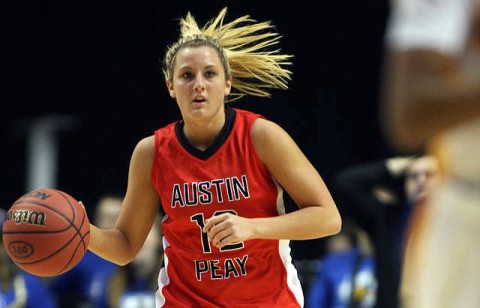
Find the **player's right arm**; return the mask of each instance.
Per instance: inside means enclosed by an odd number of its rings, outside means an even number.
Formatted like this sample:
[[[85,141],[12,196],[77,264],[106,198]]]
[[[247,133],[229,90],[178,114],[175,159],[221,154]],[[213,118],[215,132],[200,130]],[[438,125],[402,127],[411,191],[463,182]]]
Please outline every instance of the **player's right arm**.
[[[89,249],[96,254],[103,258],[120,265],[124,265],[132,261],[142,246],[153,224],[160,205],[159,197],[150,180],[150,177],[154,153],[154,137],[150,136],[140,141],[134,149],[130,163],[127,190],[119,216],[113,229],[101,229],[91,224],[91,235]]]

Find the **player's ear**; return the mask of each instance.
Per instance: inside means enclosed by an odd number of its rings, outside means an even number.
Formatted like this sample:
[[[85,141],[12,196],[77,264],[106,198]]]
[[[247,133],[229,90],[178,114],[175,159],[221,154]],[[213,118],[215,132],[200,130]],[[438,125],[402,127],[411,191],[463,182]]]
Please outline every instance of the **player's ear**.
[[[227,79],[226,77],[225,92],[225,96],[228,96],[230,94],[232,85],[232,79],[233,78],[229,77]]]
[[[168,89],[170,96],[175,99],[176,97],[176,95],[174,89],[173,83],[168,80],[166,80],[166,85]]]

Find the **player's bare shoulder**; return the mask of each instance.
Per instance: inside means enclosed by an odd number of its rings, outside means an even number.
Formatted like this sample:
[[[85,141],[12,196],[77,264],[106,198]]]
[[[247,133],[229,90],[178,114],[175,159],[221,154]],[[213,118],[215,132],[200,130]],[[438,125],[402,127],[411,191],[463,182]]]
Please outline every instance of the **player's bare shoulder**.
[[[263,118],[259,118],[255,120],[252,129],[252,139],[256,150],[260,158],[265,162],[266,158],[271,156],[277,154],[279,149],[284,149],[295,145],[293,141],[289,135],[281,126],[274,122]]]
[[[139,152],[139,155],[153,155],[155,140],[154,135],[151,135],[140,140],[135,147],[135,152]]]
[[[150,167],[153,161],[154,156],[154,152],[155,140],[154,135],[151,135],[140,140],[136,145],[132,155],[132,164],[137,164]]]
[[[269,140],[273,138],[278,138],[280,134],[285,134],[284,129],[274,122],[261,117],[258,117],[254,122],[252,128],[252,137],[255,145],[260,144]]]

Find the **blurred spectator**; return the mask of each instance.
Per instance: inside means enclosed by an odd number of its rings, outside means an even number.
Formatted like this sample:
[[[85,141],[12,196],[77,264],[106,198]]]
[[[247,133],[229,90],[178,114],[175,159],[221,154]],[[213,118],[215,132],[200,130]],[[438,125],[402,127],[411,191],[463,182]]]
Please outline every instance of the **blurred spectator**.
[[[3,239],[0,233],[0,308],[56,308],[57,306],[54,300],[42,278],[27,273],[16,266],[8,256],[5,248],[3,244]],[[0,231],[4,220],[4,210],[0,209]]]
[[[354,220],[368,233],[374,243],[375,253],[376,276],[378,282],[377,307],[395,308],[399,306],[399,289],[402,271],[402,262],[404,239],[413,206],[420,200],[430,194],[438,179],[438,164],[436,159],[430,156],[421,156],[417,157],[398,157],[352,166],[341,171],[334,179],[334,190],[337,194],[337,198],[340,210],[344,216]]]
[[[307,308],[325,308],[374,307],[376,299],[377,282],[375,276],[375,267],[371,242],[367,234],[351,222],[344,220],[342,230],[339,234],[326,238],[326,245],[327,253],[320,259],[316,276],[313,281],[307,294]]]
[[[99,257],[88,250],[84,257],[74,268],[67,272],[51,279],[50,284],[51,291],[56,295],[57,301],[61,307],[70,308],[105,308],[109,307],[107,301],[107,287],[112,275],[119,266]],[[95,211],[94,219],[96,224],[105,228],[112,228],[117,217],[120,211],[123,199],[119,196],[112,194],[105,194],[98,201]]]
[[[409,241],[406,250],[406,257],[415,264],[417,271],[408,280],[417,284],[417,290],[409,295],[406,304],[410,307],[480,307],[480,240],[480,46],[480,0],[404,0],[391,2],[392,9],[386,31],[383,95],[381,119],[386,139],[399,153],[423,150],[439,158],[443,177],[441,185],[433,197],[431,204],[418,220],[422,229],[412,228],[422,233],[421,240]]]
[[[133,261],[117,270],[111,280],[108,289],[108,296],[110,307],[127,308],[151,308],[155,307],[155,292],[158,286],[158,273],[162,265],[163,259],[163,252],[160,217],[155,222],[141,249]]]

